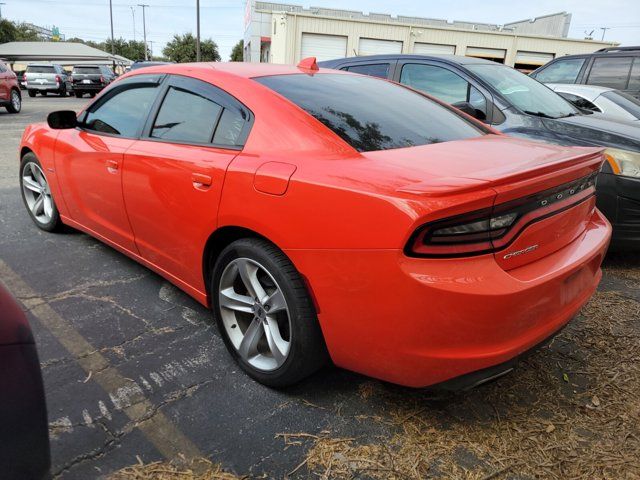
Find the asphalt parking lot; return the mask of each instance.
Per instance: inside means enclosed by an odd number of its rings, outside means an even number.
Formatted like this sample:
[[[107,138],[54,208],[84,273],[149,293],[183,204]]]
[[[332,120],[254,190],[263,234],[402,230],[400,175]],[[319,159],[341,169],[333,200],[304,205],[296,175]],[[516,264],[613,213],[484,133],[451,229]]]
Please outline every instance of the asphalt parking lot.
[[[212,464],[197,463],[196,469],[210,468],[217,478],[247,477],[254,478],[474,478],[640,478],[640,261],[638,255],[616,255],[606,259],[604,279],[596,296],[551,344],[524,360],[511,375],[470,392],[446,396],[396,387],[330,367],[292,389],[277,392],[252,381],[240,371],[229,356],[207,310],[160,277],[103,244],[79,232],[47,234],[36,229],[24,210],[18,186],[17,148],[25,124],[44,120],[50,110],[79,109],[91,99],[25,97],[22,114],[10,115],[0,110],[0,278],[26,308],[37,340],[47,396],[54,479],[125,478],[160,469],[183,468],[180,458],[208,459]]]

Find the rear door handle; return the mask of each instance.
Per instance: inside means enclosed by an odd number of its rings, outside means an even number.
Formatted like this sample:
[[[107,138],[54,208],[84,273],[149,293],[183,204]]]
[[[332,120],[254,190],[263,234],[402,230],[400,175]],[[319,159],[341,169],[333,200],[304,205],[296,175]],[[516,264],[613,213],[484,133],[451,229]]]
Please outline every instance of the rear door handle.
[[[191,178],[193,185],[196,189],[206,189],[212,185],[212,176],[197,173],[193,173]]]
[[[107,160],[106,163],[107,170],[111,173],[117,173],[117,172],[119,168],[119,162],[115,160]]]

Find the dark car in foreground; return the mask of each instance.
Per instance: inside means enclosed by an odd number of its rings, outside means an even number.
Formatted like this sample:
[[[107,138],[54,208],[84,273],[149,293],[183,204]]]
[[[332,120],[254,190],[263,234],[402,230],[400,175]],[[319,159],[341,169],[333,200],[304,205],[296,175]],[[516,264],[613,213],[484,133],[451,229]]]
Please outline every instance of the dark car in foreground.
[[[116,79],[116,75],[109,67],[101,65],[75,65],[71,75],[71,84],[75,96],[80,98],[87,93],[92,97]]]
[[[0,466],[0,477],[4,480],[41,479],[47,477],[50,466],[50,459],[46,405],[39,361],[33,336],[25,314],[6,288],[0,282]]]
[[[490,61],[468,57],[449,55],[380,55],[348,58],[321,62],[320,66],[380,77],[399,82],[451,104],[503,132],[511,135],[563,145],[607,147],[607,159],[598,180],[598,207],[613,224],[612,249],[636,250],[640,248],[640,128],[630,124],[607,120],[600,114],[579,109],[544,85],[510,67]]]
[[[590,54],[572,55],[563,56],[553,60],[531,73],[532,77],[543,83],[583,84],[607,87],[619,90],[640,99],[640,46],[631,46],[629,47],[619,47],[605,48]]]
[[[21,109],[21,104],[22,102],[20,88],[16,74],[12,72],[8,66],[0,60],[0,107],[5,107],[9,113],[19,113]]]

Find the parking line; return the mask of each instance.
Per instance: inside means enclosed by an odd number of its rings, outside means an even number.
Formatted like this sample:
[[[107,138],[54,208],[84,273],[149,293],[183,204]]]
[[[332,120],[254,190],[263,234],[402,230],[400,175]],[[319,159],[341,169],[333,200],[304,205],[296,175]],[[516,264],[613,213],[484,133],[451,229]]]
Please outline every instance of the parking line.
[[[75,359],[87,374],[92,373],[92,380],[99,384],[108,394],[121,389],[137,385],[133,380],[125,377],[78,332],[70,323],[65,320],[16,273],[0,258],[0,280],[23,304],[56,338]],[[137,427],[165,458],[172,459],[182,455],[189,459],[203,456],[197,447],[152,403],[140,391],[122,411],[133,421],[132,429]]]

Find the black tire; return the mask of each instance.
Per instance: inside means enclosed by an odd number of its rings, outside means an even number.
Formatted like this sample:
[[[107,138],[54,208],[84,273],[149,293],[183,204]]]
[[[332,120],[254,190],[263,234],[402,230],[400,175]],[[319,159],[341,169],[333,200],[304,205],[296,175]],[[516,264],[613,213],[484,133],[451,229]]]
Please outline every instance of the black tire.
[[[90,98],[94,98],[96,95],[96,93],[94,92],[90,92]]]
[[[47,94],[48,92],[44,90],[43,90],[40,92],[42,96],[47,96]]]
[[[85,94],[81,91],[75,90],[74,93],[75,97],[78,98],[83,98],[81,97]]]
[[[67,96],[67,92],[66,87],[63,87],[60,91],[59,93],[60,97],[65,97]]]
[[[60,231],[63,226],[57,207],[52,196],[51,195],[51,200],[53,212],[50,221],[44,223],[37,219],[31,210],[28,205],[23,186],[23,178],[25,175],[25,169],[29,163],[35,163],[44,173],[44,170],[37,158],[33,153],[29,152],[22,157],[20,168],[20,183],[23,202],[29,215],[38,228],[48,232]]]
[[[328,362],[329,357],[313,303],[303,279],[287,256],[273,244],[265,240],[253,238],[246,238],[235,241],[224,249],[215,261],[210,288],[214,316],[226,346],[233,357],[248,375],[259,382],[270,387],[280,388],[292,385],[316,372]],[[276,369],[267,371],[256,368],[242,358],[229,337],[223,323],[219,301],[219,288],[223,272],[229,263],[238,258],[245,258],[255,261],[265,268],[278,284],[283,294],[289,311],[290,323],[290,346],[285,362]]]
[[[32,98],[36,96],[36,91],[34,90],[27,90],[28,92],[28,96]]]
[[[19,90],[13,88],[10,92],[10,102],[7,106],[6,108],[9,113],[15,114],[20,112],[21,110],[21,96]],[[13,95],[18,95],[17,105],[18,106],[14,105]]]

